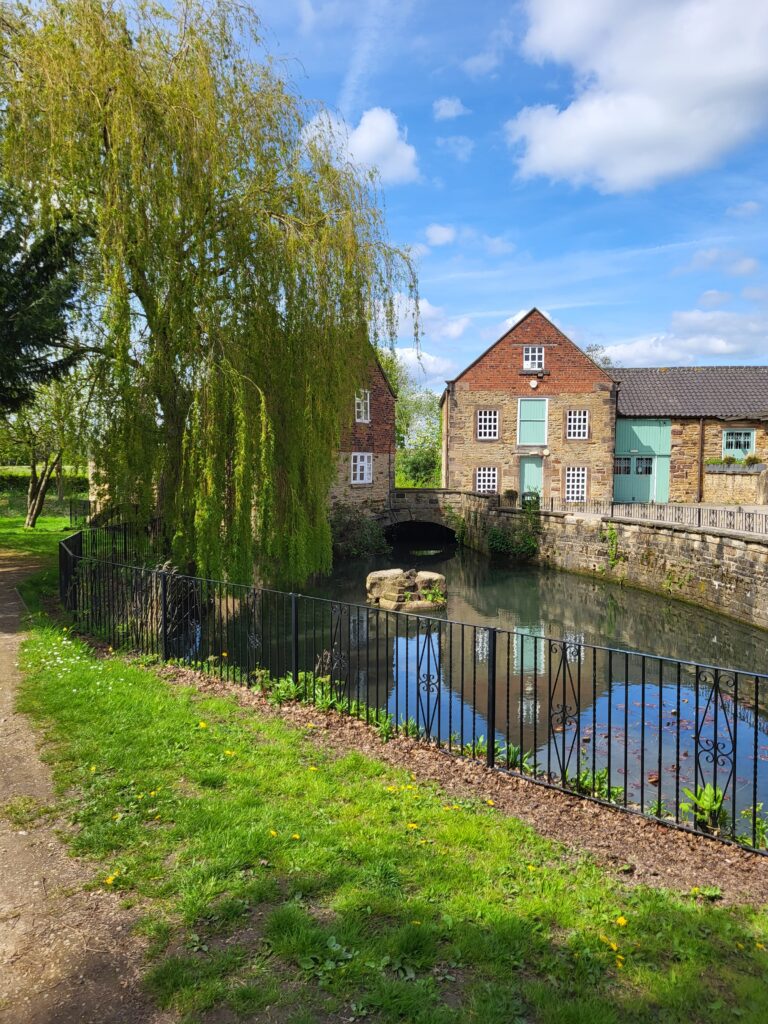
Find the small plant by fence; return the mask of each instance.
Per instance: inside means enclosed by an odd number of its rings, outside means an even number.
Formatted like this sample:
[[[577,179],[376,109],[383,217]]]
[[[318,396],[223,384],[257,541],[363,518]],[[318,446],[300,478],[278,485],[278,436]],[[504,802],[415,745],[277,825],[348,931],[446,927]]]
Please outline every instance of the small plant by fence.
[[[533,782],[611,804],[625,810],[766,852],[768,821],[768,676],[690,663],[584,643],[578,635],[553,638],[199,578],[146,564],[160,560],[159,537],[151,528],[124,524],[77,532],[60,544],[60,597],[81,630],[120,648],[214,673],[227,680],[265,689],[275,701],[296,699],[358,715],[377,728],[384,739],[397,732],[423,739],[448,753],[483,760],[489,767],[522,775]]]

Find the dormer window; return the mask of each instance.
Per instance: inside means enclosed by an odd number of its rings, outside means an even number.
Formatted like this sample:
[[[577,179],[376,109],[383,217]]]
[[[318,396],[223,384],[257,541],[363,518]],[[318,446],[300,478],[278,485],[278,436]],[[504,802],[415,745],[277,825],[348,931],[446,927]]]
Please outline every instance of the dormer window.
[[[357,393],[355,397],[355,421],[359,423],[370,423],[370,390],[362,390]]]
[[[544,346],[523,346],[523,370],[536,371],[544,370]]]

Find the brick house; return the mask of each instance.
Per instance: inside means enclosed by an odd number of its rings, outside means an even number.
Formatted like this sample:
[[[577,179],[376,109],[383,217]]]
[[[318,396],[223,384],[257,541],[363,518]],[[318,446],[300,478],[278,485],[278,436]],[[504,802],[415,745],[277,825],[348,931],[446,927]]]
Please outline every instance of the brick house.
[[[331,504],[340,502],[365,506],[372,509],[382,508],[389,503],[390,492],[394,486],[395,460],[395,394],[379,362],[374,356],[369,365],[368,375],[363,387],[350,399],[349,425],[343,430],[339,448],[337,477],[329,492]]]
[[[760,469],[744,465],[748,455],[768,464],[768,366],[707,366],[693,367],[611,369],[611,373],[618,384],[614,499],[621,501],[752,503],[760,500]],[[736,460],[732,466],[711,464],[723,459]]]
[[[613,464],[616,409],[616,383],[607,371],[596,364],[537,309],[533,309],[453,380],[449,381],[441,399],[443,422],[443,487],[482,492],[537,491],[543,499],[574,501],[611,498],[613,486]]]

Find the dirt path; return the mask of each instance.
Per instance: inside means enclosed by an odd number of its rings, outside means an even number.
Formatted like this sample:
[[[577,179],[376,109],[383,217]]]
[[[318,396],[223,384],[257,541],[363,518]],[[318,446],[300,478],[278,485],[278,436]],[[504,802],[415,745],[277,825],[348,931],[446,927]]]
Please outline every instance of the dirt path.
[[[141,945],[131,934],[132,918],[111,894],[99,890],[88,892],[84,888],[94,875],[91,867],[69,857],[55,830],[65,826],[47,815],[28,824],[0,817],[0,1023],[11,1024],[165,1024],[177,1018],[155,1011],[139,988],[139,973],[143,957]],[[20,678],[17,665],[23,605],[15,586],[36,567],[32,559],[0,552],[0,811],[18,798],[30,798],[42,806],[52,804],[54,797],[50,773],[38,756],[37,739],[26,718],[14,711],[14,694]]]

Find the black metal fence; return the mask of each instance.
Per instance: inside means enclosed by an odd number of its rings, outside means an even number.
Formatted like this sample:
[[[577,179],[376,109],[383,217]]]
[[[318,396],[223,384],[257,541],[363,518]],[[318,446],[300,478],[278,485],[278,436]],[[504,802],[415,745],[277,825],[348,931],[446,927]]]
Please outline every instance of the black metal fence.
[[[114,646],[212,672],[227,680],[271,689],[276,698],[286,696],[357,714],[386,733],[399,732],[428,741],[450,753],[483,760],[488,766],[630,811],[766,852],[768,793],[768,677],[588,644],[575,635],[555,639],[523,631],[511,631],[188,576],[169,569],[144,567],[157,552],[152,529],[122,525],[78,532],[60,544],[60,597],[80,629]]]
[[[756,511],[739,507],[715,506],[696,504],[621,502],[606,500],[570,501],[551,498],[542,500],[539,506],[543,511],[573,513],[584,513],[654,522],[751,534],[768,535],[768,511]],[[499,496],[499,507],[516,507],[518,503],[503,494]]]

